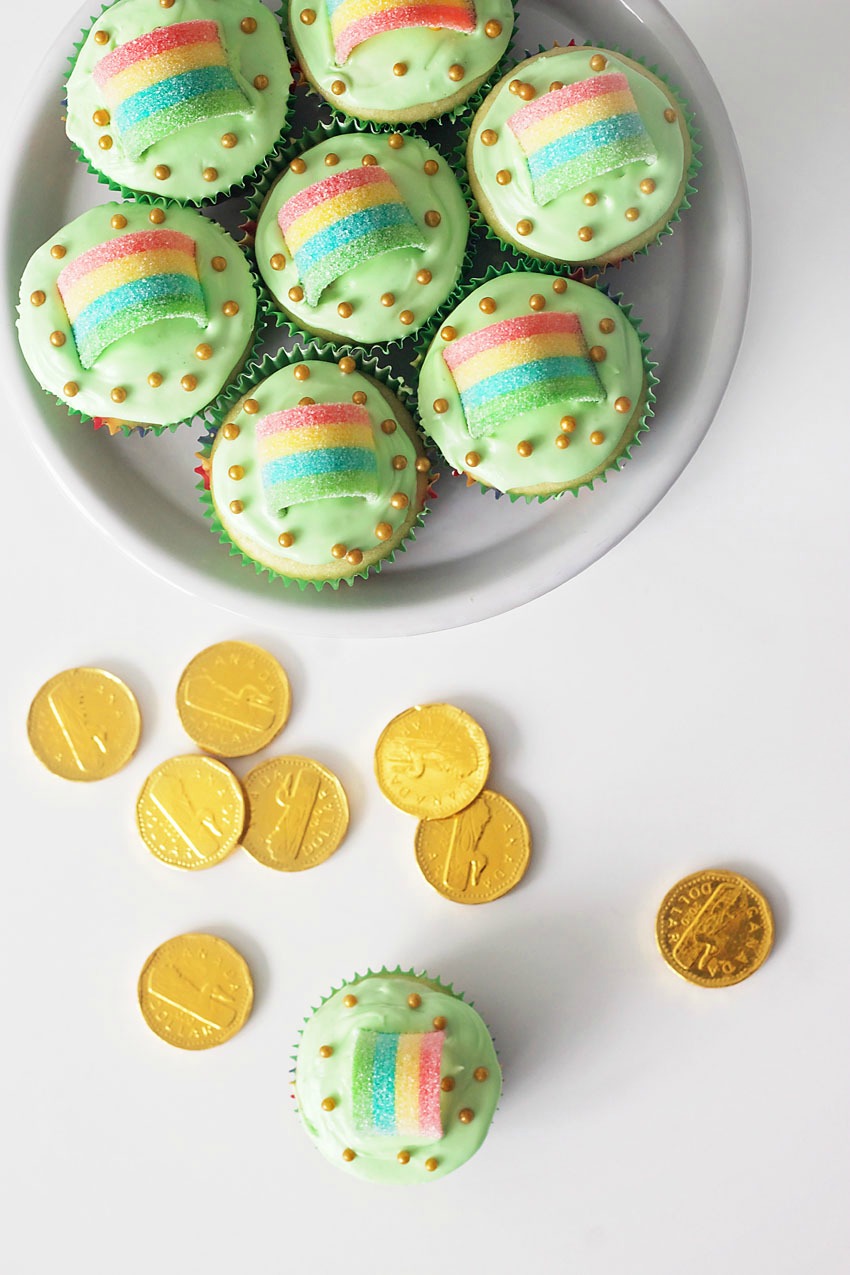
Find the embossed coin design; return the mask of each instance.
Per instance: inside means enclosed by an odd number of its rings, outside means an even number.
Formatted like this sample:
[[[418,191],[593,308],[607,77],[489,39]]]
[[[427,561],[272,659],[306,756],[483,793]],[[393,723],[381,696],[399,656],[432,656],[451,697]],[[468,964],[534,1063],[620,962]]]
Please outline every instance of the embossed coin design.
[[[78,781],[95,781],[112,775],[126,765],[136,751],[142,722],[137,701],[127,686],[115,676],[103,670],[83,667],[66,670],[51,678],[37,693],[30,707],[27,724],[29,741],[35,755],[53,773],[66,779]]]
[[[248,809],[248,821],[242,844],[253,857],[266,866],[287,872],[302,871],[318,865],[331,856],[341,843],[348,827],[349,811],[346,794],[338,778],[329,770],[311,759],[295,756],[282,756],[263,763],[249,773],[244,783]]]
[[[244,794],[238,780],[224,764],[208,756],[177,756],[162,763],[147,778],[137,801],[137,827],[148,849],[160,860],[172,866],[191,870],[210,867],[222,861],[237,845],[244,826],[245,812]]]
[[[516,886],[524,874],[530,858],[531,840],[528,825],[519,810],[501,794],[486,789],[465,809],[447,818],[421,821],[417,827],[415,842],[417,862],[427,881],[445,898],[463,904],[481,904],[497,899]]]
[[[685,877],[665,896],[656,919],[656,938],[660,952],[671,969],[690,982],[706,987],[726,987],[742,981],[757,970],[770,952],[774,931],[772,913],[765,898],[753,883],[735,872],[708,869]]]
[[[423,819],[439,819],[455,813],[473,801],[483,789],[490,767],[489,745],[483,730],[473,718],[455,706],[439,703],[409,708],[393,719],[380,735],[375,752],[375,772],[379,786],[390,802],[407,813]]]
[[[238,1033],[249,1017],[253,1001],[253,985],[249,967],[239,952],[221,938],[209,934],[187,933],[170,939],[157,948],[147,959],[139,977],[138,996],[141,1011],[149,1028],[168,1044],[187,1050],[202,1050],[224,1043]]]
[[[206,751],[223,758],[251,755],[264,747],[281,731],[289,716],[291,701],[290,685],[285,672],[277,660],[260,647],[240,641],[226,641],[207,648],[194,657],[184,671],[177,689],[177,709],[184,728],[193,741]]]

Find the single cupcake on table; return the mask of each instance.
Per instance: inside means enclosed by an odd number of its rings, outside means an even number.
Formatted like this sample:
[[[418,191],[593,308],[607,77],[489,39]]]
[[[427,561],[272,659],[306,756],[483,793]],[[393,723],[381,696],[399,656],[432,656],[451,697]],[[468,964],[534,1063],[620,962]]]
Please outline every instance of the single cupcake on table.
[[[645,339],[628,307],[620,306],[603,289],[548,273],[514,268],[492,276],[472,290],[442,323],[421,363],[418,396],[422,424],[454,470],[466,473],[469,482],[517,497],[542,499],[591,485],[609,469],[618,469],[647,426],[656,380]]]
[[[356,978],[329,994],[307,1020],[297,1047],[294,1085],[298,1111],[306,1130],[322,1154],[343,1171],[371,1181],[407,1184],[435,1180],[462,1166],[481,1147],[489,1129],[501,1093],[501,1071],[489,1031],[478,1013],[457,992],[425,974],[385,970]]]
[[[549,49],[517,65],[493,89],[474,116],[467,145],[467,163],[471,187],[485,221],[498,238],[526,254],[560,263],[613,264],[643,249],[672,227],[694,190],[693,182],[698,166],[688,113],[676,94],[659,76],[628,56],[608,50],[583,46]]]
[[[195,203],[213,199],[244,181],[273,150],[285,128],[291,81],[288,58],[277,19],[259,0],[117,0],[94,21],[78,45],[67,86],[66,134],[100,177],[115,189]]]
[[[249,266],[239,246],[217,224],[188,208],[110,203],[88,211],[55,234],[33,254],[23,274],[18,315],[18,332],[22,351],[37,381],[75,413],[106,422],[112,430],[142,425],[160,430],[202,413],[233,380],[251,351],[256,313],[256,294]]]
[[[428,120],[456,110],[488,79],[509,47],[515,17],[510,0],[419,0],[411,4],[398,0],[289,0],[289,33],[300,64],[310,84],[339,111],[356,118],[394,124]]]
[[[422,521],[430,485],[430,465],[412,419],[401,400],[402,385],[369,361],[365,373],[349,355],[334,362],[315,351],[296,351],[266,358],[253,385],[223,418],[200,463],[209,489],[203,495],[219,537],[240,551],[244,561],[302,586],[348,583],[391,560]]]
[[[265,194],[261,187],[252,207],[254,215],[260,202],[255,244],[258,267],[272,298],[279,322],[290,319],[297,327],[329,339],[363,344],[396,341],[410,335],[433,315],[456,285],[463,264],[469,227],[468,209],[460,188],[443,156],[425,141],[410,135],[350,131],[333,135],[293,160]]]

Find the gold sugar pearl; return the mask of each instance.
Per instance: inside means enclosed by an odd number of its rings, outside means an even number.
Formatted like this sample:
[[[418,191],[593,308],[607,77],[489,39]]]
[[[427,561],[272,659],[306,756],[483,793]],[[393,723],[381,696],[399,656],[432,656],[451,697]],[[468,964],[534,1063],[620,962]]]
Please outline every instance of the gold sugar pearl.
[[[240,500],[234,500],[229,503],[229,508],[232,513],[237,515],[244,511],[244,503]]]
[[[383,433],[390,435],[396,431],[397,427],[396,420],[387,418],[381,422],[381,429]]]
[[[392,534],[392,528],[390,524],[385,522],[380,522],[375,529],[375,536],[380,541],[386,541]]]
[[[257,414],[259,410],[259,404],[257,400],[253,398],[247,398],[242,405],[245,413],[250,415]]]
[[[398,62],[393,65],[393,74],[397,77],[402,77],[407,74],[408,68],[406,63],[402,62]]]
[[[484,28],[485,35],[489,38],[493,39],[498,38],[502,31],[502,23],[494,19],[486,21]]]
[[[656,188],[656,184],[654,180],[650,178],[644,178],[639,184],[639,189],[644,194],[652,194]]]
[[[569,446],[570,441],[566,434],[561,433],[556,436],[554,441],[557,448],[563,449]]]
[[[340,543],[338,543],[331,546],[331,556],[337,559],[341,559],[345,557],[347,552],[347,546]],[[343,1002],[350,1007],[349,1000],[347,996]],[[356,998],[351,998],[351,1001],[356,1005]]]
[[[598,201],[598,196],[593,192],[587,192],[583,197],[583,203],[587,206],[592,207],[596,205]]]
[[[536,95],[536,91],[533,85],[526,83],[522,83],[518,91],[518,96],[523,100],[527,102],[533,100]]]
[[[103,134],[98,140],[98,145],[100,149],[107,150],[111,148],[113,144],[113,140],[111,136],[107,134]]]
[[[509,90],[512,94],[517,95],[521,86],[521,81],[517,79],[514,79],[509,82]]]
[[[560,426],[561,430],[570,433],[574,432],[577,427],[576,419],[570,415],[564,415],[560,421]]]
[[[589,242],[593,237],[593,232],[591,228],[583,225],[578,231],[578,238],[583,242]]]
[[[415,462],[415,469],[421,473],[428,473],[431,467],[430,462],[426,456],[421,456]]]
[[[350,317],[353,312],[353,306],[348,302],[341,302],[337,307],[337,312],[340,318],[346,319]]]
[[[306,164],[304,160],[300,158],[296,158],[290,162],[289,169],[297,175],[303,174],[306,170]]]
[[[408,326],[414,322],[414,315],[412,311],[408,310],[403,310],[399,315],[399,319],[401,323]]]
[[[222,304],[222,313],[227,317],[233,317],[239,313],[239,306],[237,302],[233,300],[229,300]]]
[[[474,1079],[479,1082],[485,1082],[489,1077],[489,1070],[485,1067],[481,1066],[481,1067],[476,1068],[473,1074]]]
[[[607,60],[602,54],[594,54],[590,60],[590,66],[592,70],[599,72],[605,69],[607,65]]]
[[[225,439],[229,441],[233,441],[240,436],[240,427],[233,422],[227,422],[223,427],[222,432]]]
[[[497,307],[496,302],[492,297],[483,297],[479,302],[479,310],[483,313],[488,315],[494,313]]]
[[[397,1154],[397,1160],[400,1164],[405,1165],[409,1163],[411,1158],[409,1151],[405,1150],[400,1150]]]
[[[126,227],[127,223],[127,218],[122,214],[116,214],[112,216],[110,223],[113,229],[122,229]]]
[[[159,388],[163,382],[163,375],[157,372],[153,372],[147,376],[148,385],[152,388]],[[224,435],[227,437],[226,430]]]
[[[159,0],[160,7],[167,9],[172,7],[175,1],[176,0]]]
[[[481,460],[480,454],[475,451],[469,451],[465,457],[465,465],[469,468],[473,468],[479,465]]]
[[[529,299],[529,306],[532,311],[541,311],[545,308],[546,302],[545,297],[541,294],[533,294]]]
[[[458,1113],[458,1119],[462,1124],[470,1124],[474,1117],[474,1111],[470,1108],[463,1108]]]
[[[439,165],[437,161],[430,159],[424,162],[423,169],[427,176],[435,176],[439,169]]]
[[[244,476],[244,468],[240,465],[234,465],[229,467],[228,472],[228,477],[234,481],[240,481]]]
[[[44,304],[46,300],[46,294],[41,290],[32,291],[30,298],[31,305],[38,307]]]
[[[443,1016],[436,1016],[433,1020],[433,1027],[439,1031],[445,1029],[447,1019]]]
[[[180,383],[184,391],[191,392],[197,388],[198,381],[196,376],[192,374],[187,374],[182,377]]]
[[[257,22],[255,18],[251,17],[246,17],[240,21],[240,28],[244,34],[252,34],[256,32],[257,28]]]
[[[454,1090],[455,1086],[455,1081],[453,1077],[449,1076],[442,1077],[440,1087],[443,1092],[450,1092]]]
[[[664,109],[664,118],[668,123],[672,123],[676,121],[677,117],[676,111],[671,108]]]
[[[326,155],[324,159],[325,166],[331,167],[336,166],[339,162],[339,156],[336,154],[331,152]]]
[[[237,145],[238,139],[236,133],[228,132],[221,136],[220,143],[225,149],[232,149]]]
[[[353,392],[352,398],[352,402],[357,405],[364,405],[367,401],[367,396],[365,392],[361,390]]]
[[[354,359],[349,356],[345,356],[338,361],[339,370],[345,375],[348,375],[356,370],[356,364]]]
[[[555,80],[557,81],[552,81],[549,85],[549,91],[558,91],[564,88],[563,82]]]
[[[407,460],[405,456],[401,455],[395,455],[392,460],[392,468],[397,471],[403,471],[407,466]]]
[[[524,440],[517,444],[516,450],[519,456],[523,458],[526,458],[532,454],[533,448],[532,444],[528,440]]]
[[[353,1161],[356,1157],[356,1153],[350,1148],[345,1148],[342,1153],[342,1157],[344,1161],[349,1162]]]
[[[213,349],[208,343],[200,343],[195,350],[195,357],[203,361],[208,360],[213,354]]]
[[[632,221],[637,220],[640,214],[638,208],[634,207],[630,207],[625,210],[625,219]]]
[[[449,342],[457,338],[457,331],[452,325],[445,325],[440,332],[441,339],[447,342]]]
[[[259,91],[265,91],[269,85],[269,77],[264,74],[259,74],[254,77],[253,83],[255,88]]]
[[[279,545],[283,548],[290,548],[294,542],[294,535],[290,532],[284,532],[279,535],[278,540]],[[320,1049],[320,1053],[324,1058],[330,1055],[330,1047],[324,1046]],[[327,1049],[328,1053],[322,1052]]]
[[[154,167],[153,174],[156,179],[162,181],[168,179],[171,174],[171,168],[167,165],[161,164]],[[106,139],[101,139],[102,141]]]
[[[392,306],[395,302],[395,295],[391,292],[386,292],[380,297],[381,304],[386,307]]]
[[[339,79],[335,79],[331,85],[331,91],[336,95],[341,95],[345,90],[345,83]]]
[[[49,340],[51,345],[57,348],[62,347],[65,343],[65,335],[60,331],[55,331],[50,334]]]
[[[433,1157],[429,1157],[424,1163],[425,1171],[432,1172],[438,1168],[438,1160]]]
[[[522,236],[527,236],[533,231],[533,222],[529,219],[524,218],[517,222],[516,227],[517,233]]]
[[[223,272],[227,266],[227,262],[225,258],[221,256],[216,256],[212,258],[211,264],[213,269],[217,272]]]
[[[65,384],[63,388],[64,395],[69,398],[75,397],[78,392],[79,388],[75,382],[72,381]]]
[[[492,129],[484,129],[480,135],[482,143],[486,146],[493,146],[498,140],[498,134]]]
[[[321,1104],[322,1109],[327,1112],[333,1111],[336,1106],[335,1100],[330,1096],[322,1099]]]
[[[607,356],[607,353],[604,347],[596,345],[590,348],[589,352],[591,360],[596,363],[603,362]]]
[[[116,387],[111,390],[110,395],[113,402],[117,403],[121,403],[125,401],[127,396],[127,391],[122,387]]]
[[[557,278],[553,280],[552,286],[553,290],[556,294],[562,294],[566,292],[568,287],[567,279]]]
[[[322,1045],[319,1050],[320,1057],[325,1058],[331,1057],[333,1053],[333,1048],[328,1045]],[[284,535],[288,535],[291,533],[285,533],[278,539],[282,542]]]
[[[391,506],[396,509],[403,509],[407,507],[409,503],[408,497],[403,492],[398,492],[393,494],[390,500]]]
[[[283,254],[276,253],[271,256],[270,260],[270,264],[273,270],[278,271],[283,270],[286,265],[286,260]]]
[[[351,1008],[355,1006],[358,1002],[356,996],[352,994],[347,994],[343,999],[343,1003],[346,1008]]]
[[[433,410],[438,414],[442,414],[446,412],[449,406],[448,401],[444,398],[439,398],[433,401]]]
[[[295,285],[288,290],[288,298],[293,302],[297,303],[302,301],[304,295],[303,288],[299,285]]]
[[[108,32],[104,30],[98,30],[94,35],[94,42],[99,45],[103,45],[109,42],[110,36]]]
[[[502,185],[506,185],[510,183],[512,179],[512,176],[509,170],[503,169],[496,172],[496,179],[498,184]]]
[[[438,226],[441,222],[441,214],[435,210],[429,210],[425,212],[424,218],[426,225],[432,228]]]
[[[600,331],[605,334],[611,334],[615,329],[615,323],[613,319],[607,317],[600,320],[598,327]]]
[[[213,167],[205,167],[202,172],[202,176],[205,181],[210,182],[217,180],[218,176],[218,170]]]
[[[316,19],[316,14],[314,10],[308,8],[301,11],[300,16],[300,21],[305,25],[312,25]]]
[[[464,78],[465,72],[464,66],[460,64],[453,64],[449,67],[448,74],[449,78],[454,82],[459,82]]]
[[[391,133],[387,139],[388,145],[393,149],[401,149],[404,145],[404,139],[402,135],[398,133]]]
[[[94,124],[99,127],[104,127],[108,125],[111,119],[109,111],[100,107],[99,109],[95,110],[92,117]]]
[[[366,154],[362,156],[361,165],[364,166],[373,166],[377,164],[377,158],[371,154]]]
[[[616,399],[614,405],[615,410],[621,414],[625,414],[631,411],[632,406],[631,401],[628,397],[622,396]]]
[[[309,396],[305,396],[299,399],[298,406],[309,406],[315,404],[315,399]]]
[[[590,435],[590,442],[595,445],[603,444],[605,436],[603,432],[595,429]]]
[[[432,274],[430,270],[422,269],[416,273],[416,280],[420,285],[425,285],[431,282]]]
[[[310,368],[305,364],[299,364],[294,367],[293,374],[296,380],[303,381],[309,379],[310,375]]]
[[[364,555],[360,549],[351,549],[346,555],[346,560],[350,565],[357,566],[362,563]]]

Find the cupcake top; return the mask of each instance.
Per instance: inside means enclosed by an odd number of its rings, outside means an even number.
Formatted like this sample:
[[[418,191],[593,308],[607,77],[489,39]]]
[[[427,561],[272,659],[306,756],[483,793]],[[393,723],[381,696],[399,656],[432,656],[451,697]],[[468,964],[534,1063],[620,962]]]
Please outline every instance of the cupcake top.
[[[77,55],[67,86],[67,135],[89,161],[113,186],[192,203],[212,199],[243,180],[271,152],[284,126],[291,79],[287,55],[276,17],[258,0],[118,0],[93,22]]]
[[[640,336],[627,312],[597,287],[523,269],[510,271],[475,288],[448,317],[423,360],[419,383],[419,404],[422,422],[450,464],[487,487],[519,495],[547,495],[588,484],[622,454],[642,427],[647,400],[648,375]]]
[[[342,1170],[375,1182],[414,1183],[436,1179],[463,1165],[483,1144],[501,1092],[501,1072],[490,1034],[477,1012],[449,989],[424,976],[386,971],[354,980],[328,997],[307,1021],[299,1044],[295,1072],[295,1090],[299,1111],[307,1131],[321,1152]]]
[[[111,203],[90,210],[60,230],[34,253],[23,274],[18,322],[19,338],[26,361],[42,386],[80,414],[162,426],[188,419],[209,405],[235,373],[251,346],[256,310],[256,295],[248,265],[239,247],[217,224],[189,209]]]
[[[673,92],[655,75],[625,55],[591,47],[550,49],[518,65],[493,89],[475,116],[469,138],[467,155],[471,187],[486,219],[499,236],[530,255],[573,263],[617,261],[654,239],[672,217],[685,196],[692,150],[686,117]]]
[[[314,87],[340,111],[359,118],[398,123],[434,118],[465,101],[484,81],[505,53],[513,31],[513,11],[509,0],[448,0],[442,4],[424,0],[408,3],[392,0],[289,0],[289,31],[301,66]]]
[[[411,419],[395,394],[379,381],[359,371],[349,355],[338,363],[312,358],[280,368],[258,384],[230,410],[217,433],[210,458],[210,494],[217,517],[228,538],[252,561],[288,578],[318,581],[337,580],[363,573],[393,552],[419,520],[428,486],[429,466]]]
[[[444,158],[423,140],[409,135],[352,132],[331,137],[294,159],[273,185],[262,206],[256,233],[256,256],[261,275],[279,306],[295,323],[315,334],[361,343],[386,342],[410,335],[433,314],[455,286],[462,266],[469,226],[468,211],[461,190]]]

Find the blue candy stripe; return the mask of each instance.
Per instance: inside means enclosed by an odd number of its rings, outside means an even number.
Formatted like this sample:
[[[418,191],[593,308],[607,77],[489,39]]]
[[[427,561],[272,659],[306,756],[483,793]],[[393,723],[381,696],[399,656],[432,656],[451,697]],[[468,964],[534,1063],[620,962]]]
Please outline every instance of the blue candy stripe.
[[[333,447],[329,448],[319,448],[276,458],[265,463],[263,469],[263,480],[265,487],[301,477],[351,471],[375,471],[375,454],[364,448]]]
[[[328,253],[369,234],[389,227],[402,225],[416,228],[416,223],[405,206],[399,203],[386,203],[349,214],[332,225],[310,237],[295,253],[295,262],[302,277],[320,262]]]
[[[621,139],[645,135],[645,130],[639,114],[629,113],[594,122],[574,132],[545,145],[528,156],[528,163],[533,177],[543,175],[551,168],[566,164],[587,152]]]
[[[183,274],[170,273],[156,275],[122,284],[101,295],[82,310],[73,324],[75,339],[85,339],[94,328],[119,312],[132,307],[143,305],[147,302],[164,298],[171,298],[197,304],[200,318],[206,318],[203,294],[199,281]]]
[[[579,356],[556,356],[548,358],[534,360],[526,364],[495,373],[482,379],[461,394],[464,410],[471,411],[506,393],[543,381],[565,378],[593,377],[593,365],[589,360]]]
[[[393,1134],[396,1129],[395,1104],[395,1082],[396,1060],[399,1038],[397,1033],[379,1033],[377,1036],[373,1067],[372,1093],[373,1111],[373,1123],[376,1132]]]
[[[210,92],[233,89],[241,93],[238,84],[229,68],[225,66],[207,66],[179,73],[136,92],[122,102],[115,112],[116,127],[122,132],[131,128],[142,120],[174,105]]]

